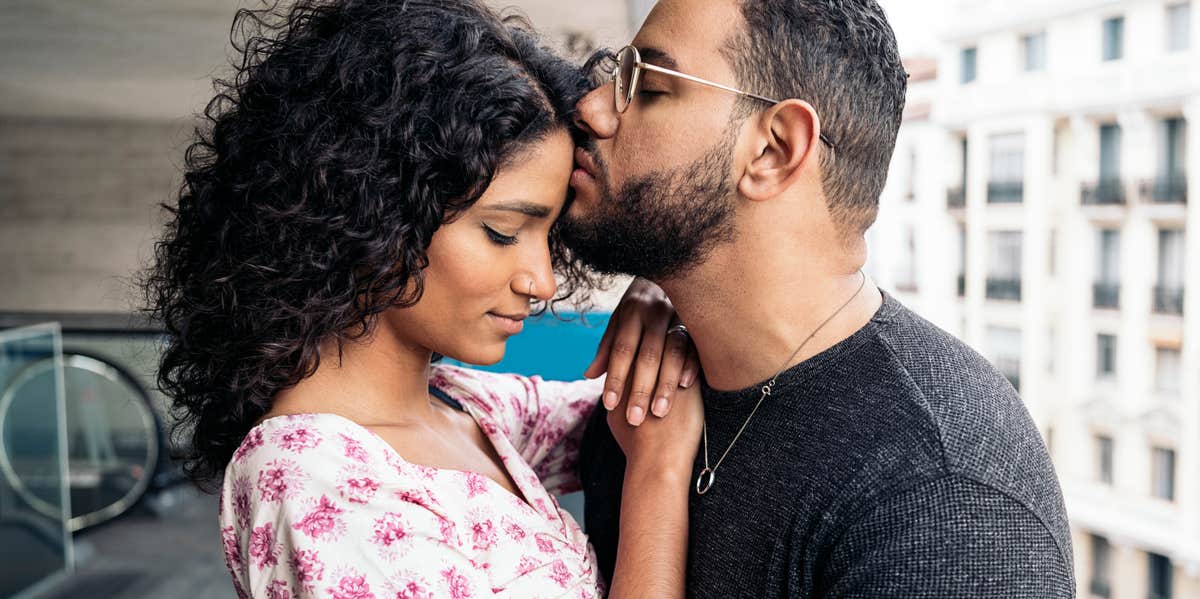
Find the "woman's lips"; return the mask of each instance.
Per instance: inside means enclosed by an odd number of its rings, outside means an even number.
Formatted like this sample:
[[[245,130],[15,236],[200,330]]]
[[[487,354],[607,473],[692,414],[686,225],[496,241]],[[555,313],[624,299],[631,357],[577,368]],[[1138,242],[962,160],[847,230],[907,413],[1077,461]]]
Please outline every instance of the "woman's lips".
[[[489,312],[488,317],[502,329],[506,334],[514,335],[522,332],[524,325],[524,321],[527,315],[519,315],[507,316]]]

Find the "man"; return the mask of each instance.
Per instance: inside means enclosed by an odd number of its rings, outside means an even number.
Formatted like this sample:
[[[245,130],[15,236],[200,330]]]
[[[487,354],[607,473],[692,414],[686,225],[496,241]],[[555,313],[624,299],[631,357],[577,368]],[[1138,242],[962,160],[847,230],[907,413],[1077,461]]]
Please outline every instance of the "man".
[[[662,285],[694,341],[704,370],[706,440],[697,457],[690,499],[688,594],[698,597],[1074,597],[1072,552],[1061,492],[1040,435],[1015,391],[985,359],[878,290],[860,271],[867,257],[864,233],[873,222],[901,118],[907,84],[892,31],[874,0],[660,0],[629,48],[619,53],[616,78],[580,101],[578,122],[591,137],[571,181],[577,195],[563,223],[576,252],[602,271],[637,274]],[[586,524],[607,576],[614,562],[623,462],[600,410],[588,430],[581,467],[586,491]],[[633,397],[624,408],[637,421],[658,394]],[[607,391],[618,391],[629,382],[610,375]]]

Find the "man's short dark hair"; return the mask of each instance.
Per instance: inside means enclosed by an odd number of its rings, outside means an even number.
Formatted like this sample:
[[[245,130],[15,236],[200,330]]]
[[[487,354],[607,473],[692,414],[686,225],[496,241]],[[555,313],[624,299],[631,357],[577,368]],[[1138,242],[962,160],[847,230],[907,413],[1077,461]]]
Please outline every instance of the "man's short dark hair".
[[[822,162],[823,184],[833,219],[847,233],[861,234],[874,222],[904,109],[907,80],[892,29],[876,0],[740,0],[745,26],[728,40],[724,51],[745,90],[782,100],[796,98],[809,102],[820,115],[823,133],[831,139],[837,150],[825,152]]]

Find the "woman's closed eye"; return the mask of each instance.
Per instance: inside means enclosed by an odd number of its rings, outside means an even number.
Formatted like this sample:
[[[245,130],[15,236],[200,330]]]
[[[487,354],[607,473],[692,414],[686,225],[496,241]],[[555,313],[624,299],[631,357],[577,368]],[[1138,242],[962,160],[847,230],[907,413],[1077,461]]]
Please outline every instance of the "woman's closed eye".
[[[498,231],[487,224],[483,222],[482,227],[491,241],[499,245],[508,246],[516,245],[519,241],[516,235],[506,235]]]

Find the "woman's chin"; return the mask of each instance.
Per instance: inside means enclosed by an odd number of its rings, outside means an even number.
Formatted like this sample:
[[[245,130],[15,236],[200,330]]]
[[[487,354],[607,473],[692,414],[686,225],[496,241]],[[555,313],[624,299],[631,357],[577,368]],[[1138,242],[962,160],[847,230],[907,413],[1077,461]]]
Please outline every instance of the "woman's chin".
[[[480,344],[461,351],[443,353],[446,357],[463,363],[480,366],[488,366],[493,365],[499,362],[504,358],[506,351],[506,341],[501,341],[488,344]]]

